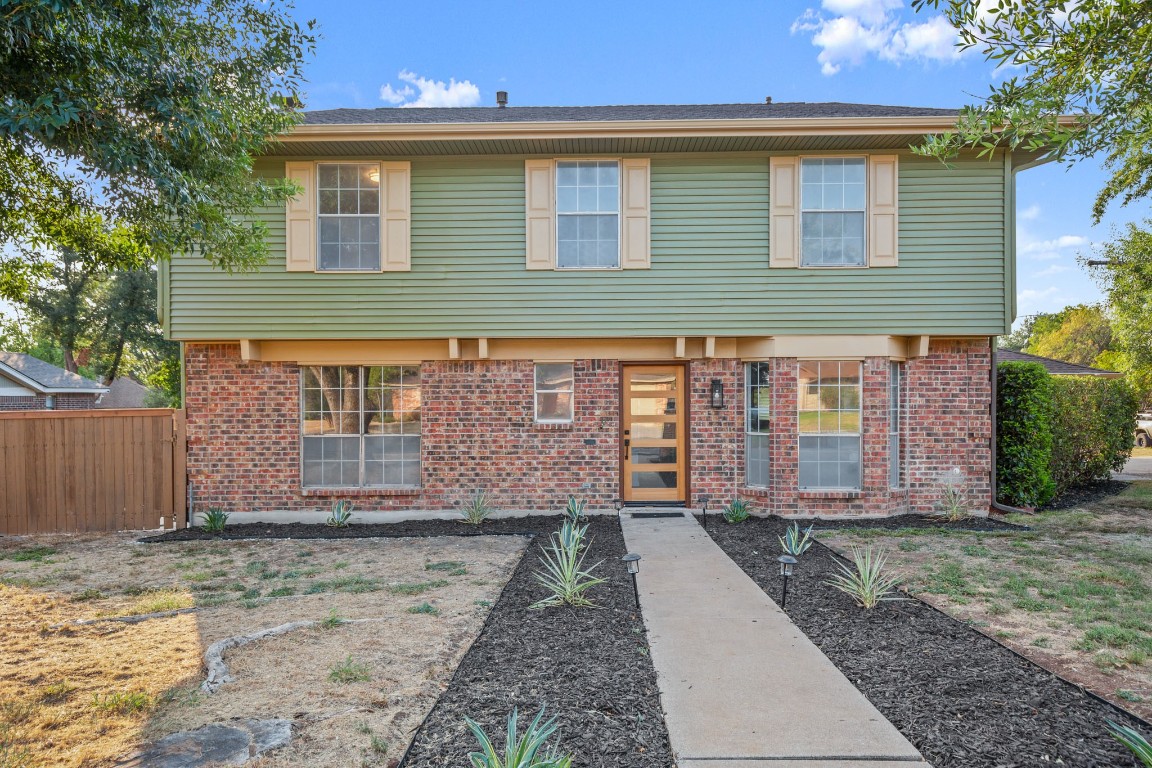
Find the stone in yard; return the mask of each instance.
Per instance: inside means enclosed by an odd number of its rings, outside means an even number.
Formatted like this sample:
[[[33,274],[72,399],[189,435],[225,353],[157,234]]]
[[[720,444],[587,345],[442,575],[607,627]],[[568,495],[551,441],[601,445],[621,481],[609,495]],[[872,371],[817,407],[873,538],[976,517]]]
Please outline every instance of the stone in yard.
[[[291,739],[291,721],[283,719],[238,721],[234,724],[215,723],[190,731],[171,734],[128,759],[117,764],[118,768],[195,768],[224,765],[241,765],[268,751],[288,744]]]

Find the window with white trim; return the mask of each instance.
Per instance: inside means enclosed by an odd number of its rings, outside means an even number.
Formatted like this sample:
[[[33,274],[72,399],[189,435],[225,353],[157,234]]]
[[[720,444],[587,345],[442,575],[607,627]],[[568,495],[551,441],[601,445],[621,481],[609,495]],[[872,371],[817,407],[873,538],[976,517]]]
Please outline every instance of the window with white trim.
[[[860,158],[802,158],[801,163],[801,208],[800,212],[801,248],[801,267],[829,266],[867,266],[866,233],[866,159]]]
[[[338,164],[320,163],[317,167],[318,270],[353,271],[380,271],[380,167],[378,163],[362,164]]]
[[[800,489],[826,490],[855,490],[861,487],[861,363],[856,361],[803,361],[798,364],[799,484]]]
[[[561,269],[589,269],[620,268],[620,170],[618,161],[583,160],[579,161],[559,161],[556,165],[557,266]]]
[[[894,489],[903,487],[904,479],[903,475],[904,461],[902,434],[906,404],[905,383],[905,363],[893,360],[890,364],[889,399],[889,451],[890,487]]]
[[[302,477],[304,486],[322,488],[420,486],[420,417],[421,395],[419,366],[303,366],[301,379],[302,427]]]
[[[534,398],[535,404],[535,420],[539,423],[571,423],[574,417],[574,372],[572,363],[536,363],[535,368]]]
[[[771,395],[770,362],[751,362],[746,365],[745,389],[746,393],[746,431],[745,482],[748,487],[768,487],[770,483],[770,460],[769,448],[771,417],[770,411]]]

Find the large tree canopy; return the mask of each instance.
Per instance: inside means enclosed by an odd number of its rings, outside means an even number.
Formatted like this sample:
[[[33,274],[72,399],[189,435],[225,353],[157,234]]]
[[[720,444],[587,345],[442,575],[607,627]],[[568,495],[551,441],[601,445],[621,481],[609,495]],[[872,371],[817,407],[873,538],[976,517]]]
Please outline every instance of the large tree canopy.
[[[1109,204],[1118,199],[1123,205],[1148,195],[1152,188],[1152,1],[1136,0],[912,0],[916,10],[929,7],[941,10],[959,33],[962,48],[979,48],[988,60],[1006,68],[1009,77],[992,89],[983,102],[963,109],[956,132],[928,139],[917,151],[947,160],[966,147],[988,152],[1000,147],[1037,149],[1051,148],[1058,158],[1070,162],[1101,154],[1111,175],[1094,202],[1093,215],[1098,222]],[[1061,116],[1072,116],[1074,121],[1060,120]]]
[[[291,20],[288,0],[0,0],[0,246],[0,297],[25,291],[44,251],[67,248],[85,251],[109,266],[135,266],[147,256],[162,258],[177,252],[196,252],[223,268],[243,268],[259,262],[265,254],[263,226],[249,215],[258,207],[282,203],[294,190],[289,181],[256,178],[251,173],[251,159],[299,120],[295,97],[301,84],[303,59],[315,45],[310,23],[302,27]]]

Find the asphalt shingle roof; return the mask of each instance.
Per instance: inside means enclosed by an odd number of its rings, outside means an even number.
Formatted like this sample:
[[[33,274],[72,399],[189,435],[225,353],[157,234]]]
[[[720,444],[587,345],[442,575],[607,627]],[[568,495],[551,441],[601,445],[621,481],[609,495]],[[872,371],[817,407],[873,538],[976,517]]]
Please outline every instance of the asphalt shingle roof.
[[[0,364],[16,371],[47,389],[57,389],[100,390],[105,389],[100,383],[75,374],[26,354],[0,351]]]
[[[1016,362],[1028,362],[1039,363],[1044,366],[1051,375],[1083,375],[1113,377],[1119,377],[1124,375],[1118,372],[1070,363],[1050,358],[1000,348],[996,352],[997,362],[1011,361]]]
[[[393,107],[370,109],[335,109],[304,112],[304,125],[413,124],[616,121],[671,120],[721,120],[821,118],[942,117],[956,116],[959,112],[954,109],[839,103],[782,102],[766,104],[662,105],[634,105],[537,107],[399,108]]]

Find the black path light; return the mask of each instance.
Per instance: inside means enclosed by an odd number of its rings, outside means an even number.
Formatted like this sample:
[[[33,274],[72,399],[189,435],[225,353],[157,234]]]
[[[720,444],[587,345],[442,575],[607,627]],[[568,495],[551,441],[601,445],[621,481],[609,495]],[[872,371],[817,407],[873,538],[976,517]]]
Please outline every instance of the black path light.
[[[629,552],[622,557],[622,561],[626,564],[627,570],[632,578],[636,608],[639,609],[639,599],[637,581],[637,576],[640,567],[641,555]]]
[[[792,576],[793,568],[798,562],[796,558],[791,555],[785,554],[778,557],[779,567],[779,574],[783,580],[781,606],[782,610],[786,604],[788,579]]]

